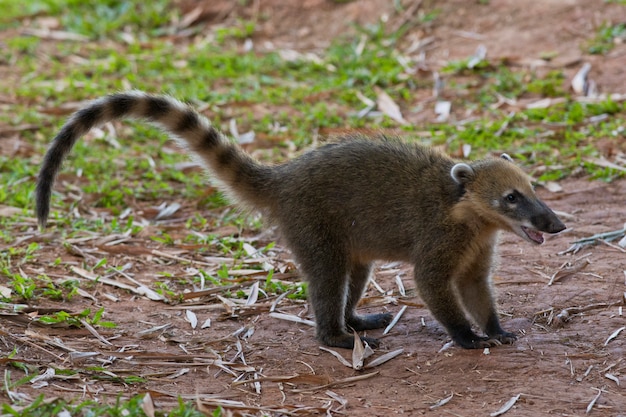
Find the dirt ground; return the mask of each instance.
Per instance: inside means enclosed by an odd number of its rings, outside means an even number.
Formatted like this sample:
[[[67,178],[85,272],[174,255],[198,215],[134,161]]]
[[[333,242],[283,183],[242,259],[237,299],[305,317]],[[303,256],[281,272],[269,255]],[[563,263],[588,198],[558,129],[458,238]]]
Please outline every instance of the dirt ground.
[[[573,177],[561,182],[562,192],[537,191],[562,216],[569,230],[535,247],[510,234],[501,235],[500,263],[493,277],[504,328],[519,335],[517,343],[481,351],[448,346],[448,336],[414,294],[409,266],[380,264],[374,276],[384,295],[372,286],[367,292],[364,310],[398,313],[405,304],[407,310],[376,351],[374,358],[402,348],[402,354],[374,368],[355,371],[318,346],[313,327],[272,317],[268,312],[275,299],[245,307],[208,293],[173,307],[102,283],[93,286],[85,296],[75,297],[70,306],[73,311],[104,306],[109,318],[118,324],[117,330],[97,330],[106,342],[100,340],[87,330],[27,326],[20,316],[4,317],[1,350],[12,350],[11,342],[21,345],[20,356],[34,364],[85,369],[83,377],[53,378],[41,387],[23,386],[19,391],[33,397],[44,391],[49,396],[113,401],[119,393],[150,392],[157,405],[175,405],[176,396],[222,405],[235,414],[297,415],[322,414],[341,416],[438,415],[472,416],[492,415],[514,397],[519,396],[506,416],[584,415],[613,416],[626,416],[626,332],[609,337],[626,324],[622,311],[626,289],[625,254],[618,248],[603,244],[584,248],[576,253],[561,254],[578,238],[622,228],[626,217],[626,180],[608,184]],[[592,76],[602,92],[626,93],[626,48],[621,44],[606,56],[586,56],[581,48],[602,21],[626,21],[626,7],[597,0],[537,1],[492,0],[488,5],[458,0],[436,2],[441,14],[431,26],[420,25],[404,37],[407,49],[416,40],[432,37],[432,47],[427,54],[428,65],[436,66],[445,60],[469,57],[481,43],[487,47],[489,56],[512,60],[521,65],[531,65],[548,52],[556,58],[540,65],[564,68],[571,76],[583,62],[592,62]],[[303,51],[322,49],[335,37],[353,30],[351,23],[370,24],[385,14],[392,16],[393,1],[365,0],[343,4],[320,0],[286,1],[253,1],[248,7],[228,0],[188,1],[180,3],[185,12],[200,6],[202,20],[216,26],[240,17],[262,15],[255,40]],[[219,260],[196,257],[188,264],[190,248],[165,248],[142,236],[109,247],[98,237],[74,243],[83,253],[104,254],[118,266],[131,262],[134,279],[149,286],[159,272],[166,270],[184,276],[193,268],[219,269]],[[25,241],[38,240],[47,252],[24,272],[28,274],[47,267],[58,257],[79,267],[83,258],[67,253],[52,232],[46,239],[25,235]],[[288,252],[279,245],[273,252],[278,279],[290,280],[297,276]],[[276,311],[308,318],[306,304],[278,299]],[[192,203],[180,210],[171,222],[152,225],[169,229],[172,234],[193,212]],[[89,368],[103,365],[111,378],[88,378]],[[119,378],[129,375],[144,376],[146,383],[120,383]],[[199,324],[192,330],[187,310],[196,314]],[[400,296],[396,279],[399,275],[408,295]],[[259,238],[257,245],[273,240],[272,232]],[[58,268],[59,279],[67,275],[67,269]],[[47,300],[43,308],[60,308]],[[395,16],[399,23],[414,16]],[[349,361],[351,352],[337,349]],[[167,328],[140,333],[166,324]],[[212,326],[199,328],[209,318]],[[414,11],[424,13],[427,3]]]

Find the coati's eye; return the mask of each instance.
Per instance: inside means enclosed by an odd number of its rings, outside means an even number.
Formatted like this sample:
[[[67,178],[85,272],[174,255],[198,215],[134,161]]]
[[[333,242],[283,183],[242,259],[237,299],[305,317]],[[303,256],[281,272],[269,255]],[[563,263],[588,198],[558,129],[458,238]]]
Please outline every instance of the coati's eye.
[[[510,193],[512,194],[509,194],[505,197],[508,203],[509,203],[513,204],[517,202],[517,197],[514,193]]]

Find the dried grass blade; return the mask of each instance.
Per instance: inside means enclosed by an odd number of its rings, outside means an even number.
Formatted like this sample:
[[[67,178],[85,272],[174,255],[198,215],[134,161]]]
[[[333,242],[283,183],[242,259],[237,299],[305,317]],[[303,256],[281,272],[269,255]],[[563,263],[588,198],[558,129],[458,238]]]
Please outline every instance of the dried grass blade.
[[[617,337],[622,331],[626,329],[626,327],[621,327],[612,333],[607,339],[604,344],[604,346],[607,346],[609,342]]]
[[[431,410],[435,409],[446,404],[454,397],[454,393],[451,394],[451,395],[447,397],[440,400],[428,408]]]
[[[247,380],[237,381],[230,384],[233,387],[249,383],[260,382],[283,382],[290,383],[323,384],[327,384],[332,382],[327,375],[306,375],[294,374],[296,375],[276,376],[264,376],[256,377],[251,380]]]
[[[146,415],[148,417],[155,417],[155,409],[153,401],[150,395],[150,393],[146,393],[143,398],[141,402],[141,407],[143,411]]]
[[[397,274],[395,277],[396,284],[397,284],[400,295],[404,297],[405,295],[406,297],[406,291],[404,285],[402,281],[401,274]]]
[[[112,343],[111,343],[98,333],[96,329],[84,319],[80,319],[81,324],[95,337],[104,344],[107,345],[112,346]]]
[[[294,315],[282,313],[274,312],[270,312],[268,316],[279,319],[284,320],[290,321],[315,327],[315,322],[310,320],[304,319],[300,317]]]
[[[257,281],[251,286],[249,295],[246,301],[246,305],[248,306],[252,305],[256,303],[258,299],[259,287],[259,282]]]
[[[402,348],[391,352],[389,352],[373,360],[364,367],[364,369],[368,369],[381,365],[386,362],[394,358],[403,353],[404,349]]]
[[[383,335],[387,334],[397,323],[404,313],[408,307],[406,306],[408,305],[404,305],[401,309],[396,315],[391,322],[385,329],[383,332]]]
[[[605,372],[604,376],[609,379],[613,381],[618,385],[616,386],[620,386],[620,382],[619,378],[612,374],[606,373]]]
[[[368,374],[357,375],[359,376],[350,377],[335,381],[325,385],[311,388],[309,389],[300,389],[292,390],[292,392],[296,393],[316,391],[323,389],[326,389],[340,385],[353,383],[373,377],[380,373],[376,371]]]
[[[503,414],[510,410],[517,401],[520,398],[521,394],[519,394],[513,397],[498,410],[496,412],[490,413],[490,417],[495,417]]]
[[[21,31],[22,35],[23,34],[45,39],[61,41],[67,41],[86,42],[90,39],[83,35],[77,33],[65,31],[45,29],[26,28]]]
[[[179,262],[195,264],[208,266],[212,267],[216,265],[210,263],[189,259],[184,258],[164,252],[157,250],[153,250],[152,249],[151,254],[155,256],[173,260],[180,261]]]
[[[365,358],[365,347],[361,339],[356,331],[353,331],[354,345],[352,352],[352,368],[355,370],[359,370],[363,369],[364,362]]]
[[[343,407],[344,407],[348,404],[348,400],[345,398],[332,391],[328,390],[324,393],[336,401]]]
[[[589,157],[584,159],[584,161],[604,168],[609,168],[624,172],[626,172],[626,167],[613,163],[604,159],[602,159]]]
[[[341,355],[337,352],[333,350],[320,346],[319,349],[326,352],[330,353],[338,359],[344,366],[352,368],[354,366],[349,362]]]
[[[276,299],[272,304],[270,308],[270,312],[274,312],[279,303],[286,297],[294,292],[293,291],[292,289],[289,290],[279,295]]]
[[[586,268],[591,262],[585,257],[580,263],[576,265],[572,265],[568,267],[569,262],[565,262],[559,269],[559,270],[552,275],[550,280],[547,285],[549,286],[558,281],[566,277],[574,274]]]
[[[598,392],[588,405],[586,409],[586,414],[589,414],[595,404],[601,395],[601,394],[603,391],[603,389],[600,389],[594,388],[598,390]]]
[[[74,352],[70,352],[69,355],[70,361],[73,363],[88,359],[94,357],[101,355],[101,353],[99,352],[82,352],[76,351]]]
[[[150,336],[151,334],[159,331],[164,330],[172,326],[172,324],[171,323],[167,323],[167,324],[155,326],[151,328],[137,332],[136,335],[141,338]]]
[[[166,377],[166,378],[171,379],[175,379],[179,377],[188,373],[189,373],[190,369],[191,368],[182,368],[174,373]]]
[[[379,88],[375,86],[374,89],[377,95],[376,103],[380,111],[395,121],[401,124],[406,125],[408,122],[402,116],[400,108],[386,92]]]
[[[365,359],[366,359],[374,354],[374,352],[368,344],[363,342],[356,331],[353,331],[354,339],[354,347],[352,351],[352,365],[353,369],[358,370],[362,370],[364,366]]]
[[[185,315],[186,321],[188,321],[193,329],[197,328],[198,320],[196,315],[193,311],[189,310],[185,310]]]
[[[141,284],[137,287],[134,287],[130,285],[121,283],[117,281],[104,277],[99,277],[93,274],[88,271],[81,268],[72,266],[70,269],[75,273],[80,276],[89,280],[98,282],[115,287],[127,290],[139,295],[145,296],[150,299],[154,301],[162,301],[166,300],[166,298],[145,286]]]

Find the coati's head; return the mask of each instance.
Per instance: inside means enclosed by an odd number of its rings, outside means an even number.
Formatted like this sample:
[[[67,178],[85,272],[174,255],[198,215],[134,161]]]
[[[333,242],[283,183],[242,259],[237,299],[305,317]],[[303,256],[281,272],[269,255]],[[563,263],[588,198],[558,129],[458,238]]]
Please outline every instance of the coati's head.
[[[488,159],[470,164],[458,163],[453,166],[450,173],[455,182],[465,190],[461,201],[456,209],[458,215],[468,218],[467,216],[477,216],[483,221],[501,229],[508,230],[533,243],[540,244],[544,241],[542,232],[551,233],[557,233],[567,228],[551,209],[537,197],[532,186],[529,178],[521,169],[516,166],[507,154],[503,154],[501,158]]]

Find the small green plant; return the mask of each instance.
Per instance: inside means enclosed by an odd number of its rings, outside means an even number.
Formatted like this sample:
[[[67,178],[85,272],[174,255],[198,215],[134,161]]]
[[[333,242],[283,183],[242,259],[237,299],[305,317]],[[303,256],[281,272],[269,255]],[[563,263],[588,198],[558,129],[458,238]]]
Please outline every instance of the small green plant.
[[[55,324],[63,324],[74,327],[83,327],[83,320],[90,325],[108,328],[115,328],[117,325],[113,322],[101,320],[104,312],[104,306],[94,313],[93,317],[89,317],[91,313],[91,309],[86,309],[79,313],[73,314],[62,311],[48,315],[44,315],[37,318],[39,322],[50,325]]]
[[[239,20],[235,26],[224,27],[222,28],[218,28],[215,33],[216,39],[219,43],[223,43],[225,41],[230,39],[241,40],[248,38],[253,35],[256,26],[254,22],[250,21],[245,21]]]
[[[626,41],[626,23],[620,23],[613,25],[607,24],[605,23],[599,28],[595,37],[589,44],[587,48],[589,53],[594,54],[605,54],[611,50],[615,45],[617,41],[623,42]]]
[[[283,281],[274,280],[273,275],[274,271],[270,270],[266,279],[264,282],[263,290],[268,294],[281,294],[289,292],[287,298],[292,299],[305,300],[307,295],[307,284],[303,282],[292,283]]]
[[[566,94],[563,87],[563,84],[565,77],[562,71],[552,71],[542,78],[534,78],[526,84],[526,89],[528,92],[537,94],[544,97],[555,97],[562,96]]]
[[[5,269],[3,272],[5,276],[12,276],[12,281],[10,281],[10,285],[14,293],[22,299],[27,300],[32,300],[35,296],[35,291],[37,287],[36,283],[32,278],[25,276],[20,273],[16,273],[14,274]]]
[[[30,405],[15,408],[8,404],[3,404],[0,409],[3,415],[26,417],[44,417],[64,415],[98,417],[102,416],[119,417],[131,416],[146,417],[143,406],[145,394],[135,395],[128,399],[119,398],[112,404],[103,404],[92,400],[73,402],[61,399],[47,399],[42,393]],[[156,410],[155,416],[160,417],[205,417],[205,414],[199,411],[192,402],[186,402],[179,398],[177,406],[169,411]],[[221,409],[217,408],[213,413],[214,417],[222,416]]]
[[[157,236],[150,236],[151,240],[155,241],[167,246],[172,246],[176,243],[173,237],[168,234],[164,232]]]

